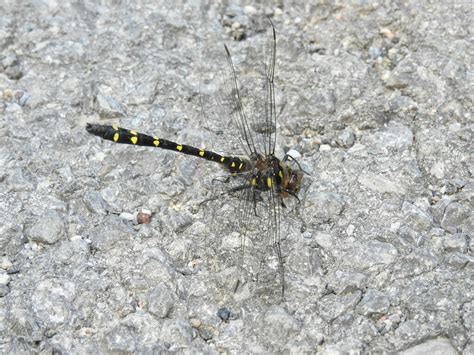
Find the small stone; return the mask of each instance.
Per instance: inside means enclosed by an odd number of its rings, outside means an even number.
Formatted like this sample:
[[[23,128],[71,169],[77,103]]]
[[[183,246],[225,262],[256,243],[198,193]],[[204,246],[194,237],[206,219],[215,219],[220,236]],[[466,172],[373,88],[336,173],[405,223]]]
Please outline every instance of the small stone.
[[[355,142],[355,136],[352,130],[350,129],[345,129],[342,131],[337,135],[336,142],[339,146],[346,148],[349,148],[353,146]]]
[[[372,240],[365,243],[361,244],[352,250],[348,256],[351,261],[357,265],[364,268],[369,268],[375,265],[380,264],[388,265],[395,261],[398,255],[398,251],[392,244],[378,241],[376,240]]]
[[[5,73],[8,77],[9,79],[14,80],[18,80],[22,78],[23,74],[20,65],[14,65],[7,68],[6,67]]]
[[[433,222],[432,217],[426,212],[422,210],[417,206],[408,202],[404,202],[402,206],[402,210],[405,217],[405,222],[417,231],[421,232],[426,230],[430,227]]]
[[[132,353],[137,351],[135,342],[137,338],[136,331],[133,327],[128,326],[124,324],[121,324],[116,326],[106,334],[104,338],[104,342],[107,348],[110,352],[127,353]]]
[[[38,218],[27,230],[27,236],[29,240],[34,241],[40,243],[49,244],[53,244],[60,240],[63,235],[64,231],[64,216],[55,211],[49,211],[44,215]]]
[[[331,150],[331,146],[328,144],[321,144],[319,149],[321,153],[322,152],[326,152]]]
[[[414,338],[418,333],[420,326],[419,322],[415,320],[408,320],[406,321],[401,323],[397,329],[396,330],[397,335],[401,337],[403,339],[414,339]]]
[[[346,233],[348,236],[352,236],[353,235],[355,230],[355,226],[353,224],[349,224],[351,225],[348,225],[346,229]]]
[[[0,265],[1,269],[5,270],[9,270],[13,268],[13,264],[12,263],[7,257],[3,257],[1,260]]]
[[[136,219],[138,224],[149,224],[151,219],[151,213],[149,214],[150,213],[139,212],[137,215]]]
[[[375,145],[381,148],[386,149],[394,149],[400,151],[405,150],[411,146],[413,142],[413,133],[409,127],[398,122],[394,121],[390,121],[387,126],[375,133],[364,136],[363,143],[367,142]]]
[[[263,329],[264,333],[268,339],[272,339],[285,342],[289,337],[295,336],[298,332],[299,328],[298,324],[294,318],[284,309],[278,306],[274,306],[268,310],[264,317],[264,325]]]
[[[377,314],[386,314],[390,306],[390,301],[388,297],[383,293],[377,290],[369,289],[364,295],[362,299],[357,308],[359,313],[363,315],[370,316]]]
[[[441,226],[447,231],[451,233],[456,233],[460,227],[466,223],[472,212],[469,208],[463,204],[456,202],[454,202],[449,204],[446,208],[441,222]]]
[[[191,326],[194,328],[198,328],[200,327],[202,323],[201,320],[200,320],[196,318],[191,318],[190,321]]]
[[[453,252],[448,256],[447,261],[448,264],[459,269],[461,269],[465,267],[469,264],[474,265],[474,257],[469,255],[464,254],[457,252]]]
[[[112,97],[100,94],[97,94],[95,101],[95,109],[99,114],[101,118],[112,118],[123,117],[125,116],[125,112],[120,103],[113,98]]]
[[[331,281],[329,284],[331,288],[335,290],[336,293],[344,295],[362,289],[366,280],[367,280],[367,275],[360,273],[348,271],[341,271],[339,270],[335,272],[334,278],[333,285]]]
[[[4,297],[4,296],[8,295],[8,294],[10,291],[9,287],[6,285],[0,285],[0,297]]]
[[[454,355],[459,354],[449,341],[448,339],[442,338],[437,338],[435,339],[431,339],[424,342],[420,344],[414,346],[400,353],[402,355],[416,355],[420,354],[441,355]]]
[[[386,37],[387,39],[391,40],[395,37],[395,33],[388,28],[381,28],[380,31],[380,33]]]
[[[385,72],[381,77],[381,78],[385,84],[385,86],[389,89],[402,89],[408,86],[408,82],[406,80],[402,80],[396,75],[392,72]]]
[[[106,215],[110,209],[110,208],[99,192],[95,191],[88,191],[84,194],[83,199],[83,201],[86,207],[90,212],[95,214]]]
[[[22,90],[18,90],[16,91],[15,92],[15,97],[16,101],[21,105],[19,106],[25,106],[26,104],[26,103],[30,97],[30,95],[26,92]]]
[[[219,333],[217,329],[209,325],[202,325],[198,330],[200,337],[206,341],[210,340],[215,337],[219,335]]]
[[[54,329],[63,325],[69,318],[72,311],[72,302],[76,296],[76,285],[69,281],[52,278],[37,282],[31,300],[31,307],[36,317],[41,320],[45,326],[50,329]]]
[[[382,56],[382,52],[380,48],[371,46],[370,48],[369,46],[369,53],[370,57],[374,59],[378,58]]]
[[[444,76],[450,79],[455,79],[461,75],[464,70],[464,68],[458,63],[450,59],[444,68],[443,67],[442,73]]]
[[[250,5],[246,5],[248,6],[244,6],[244,13],[250,16],[257,14],[257,9],[254,7]]]
[[[438,161],[433,164],[430,169],[430,173],[437,178],[440,179],[444,178],[445,174],[445,166],[444,162],[440,161]]]
[[[361,174],[358,179],[359,183],[365,186],[371,190],[376,191],[382,193],[389,193],[398,194],[402,195],[405,194],[404,188],[400,185],[380,175],[370,174]]]
[[[11,278],[5,271],[1,270],[0,271],[0,285],[5,285],[5,287],[9,283]]]
[[[150,293],[148,297],[148,308],[149,312],[159,318],[164,318],[169,316],[173,309],[175,302],[175,298],[172,292],[165,287],[164,285],[160,284],[153,289]]]
[[[13,91],[11,89],[7,88],[8,89],[4,89],[3,94],[3,98],[5,101],[9,101],[12,100],[13,96]]]
[[[124,220],[127,221],[134,221],[135,219],[134,214],[132,214],[127,212],[124,212],[120,213],[119,217]]]
[[[341,214],[344,209],[346,203],[342,195],[336,193],[330,192],[318,192],[314,194],[314,199],[315,203],[314,208],[315,210],[313,215],[325,220],[327,220],[333,217]]]
[[[465,253],[467,250],[467,238],[466,234],[458,233],[453,235],[449,235],[443,238],[443,245],[445,250],[449,252],[458,252]]]
[[[163,324],[160,336],[161,341],[170,344],[182,346],[183,345],[188,345],[192,341],[193,333],[192,327],[190,325],[186,320],[178,318],[174,319],[166,319]]]
[[[236,315],[226,308],[221,308],[217,311],[217,315],[221,320],[226,322],[230,320],[234,320],[237,319]]]

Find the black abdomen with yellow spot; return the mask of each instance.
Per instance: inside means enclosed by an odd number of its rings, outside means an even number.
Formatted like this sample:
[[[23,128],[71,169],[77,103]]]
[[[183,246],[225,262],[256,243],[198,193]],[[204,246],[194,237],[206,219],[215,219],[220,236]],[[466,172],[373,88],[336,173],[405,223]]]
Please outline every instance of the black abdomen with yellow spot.
[[[170,150],[198,157],[221,164],[232,173],[244,172],[249,170],[251,167],[250,161],[242,157],[230,156],[224,156],[211,151],[205,150],[159,138],[148,135],[116,126],[92,124],[88,123],[86,129],[89,133],[117,143],[154,147]]]

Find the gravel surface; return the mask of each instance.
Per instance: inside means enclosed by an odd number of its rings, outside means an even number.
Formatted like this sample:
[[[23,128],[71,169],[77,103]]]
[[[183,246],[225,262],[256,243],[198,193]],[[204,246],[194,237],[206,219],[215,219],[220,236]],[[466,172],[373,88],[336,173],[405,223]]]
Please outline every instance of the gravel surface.
[[[297,5],[298,1],[271,2],[265,7],[213,4],[198,1],[177,5],[156,2],[35,0],[0,2],[0,353],[219,352],[347,353],[404,351],[408,354],[474,354],[473,243],[474,217],[472,67],[472,1],[318,1],[313,5]],[[245,67],[244,53],[257,47],[266,15],[271,17],[277,31],[276,96],[279,115],[278,153],[294,148],[302,154],[301,163],[310,174],[298,217],[285,213],[282,219],[286,273],[286,299],[280,303],[275,258],[265,247],[269,241],[251,237],[245,255],[250,265],[262,265],[244,274],[245,284],[236,292],[232,289],[239,267],[239,230],[230,197],[206,206],[199,204],[216,189],[212,179],[223,174],[212,163],[156,149],[118,145],[100,140],[84,131],[86,123],[118,124],[172,140],[225,152],[223,134],[230,121],[199,100],[214,89],[205,78],[222,67],[223,43],[227,43],[239,68]],[[150,224],[136,224],[148,215],[151,211]]]

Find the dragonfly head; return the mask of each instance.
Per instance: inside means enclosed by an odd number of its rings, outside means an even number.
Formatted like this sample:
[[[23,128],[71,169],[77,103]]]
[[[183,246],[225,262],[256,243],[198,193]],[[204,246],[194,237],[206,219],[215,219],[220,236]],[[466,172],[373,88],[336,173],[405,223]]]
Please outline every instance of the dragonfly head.
[[[297,151],[291,150],[284,156],[281,166],[283,171],[282,188],[282,197],[285,197],[289,195],[296,197],[301,187],[304,173],[296,159],[301,156]]]
[[[290,194],[292,194],[296,195],[299,191],[300,190],[303,177],[303,173],[302,171],[298,169],[294,169],[287,165],[287,178],[285,190]]]

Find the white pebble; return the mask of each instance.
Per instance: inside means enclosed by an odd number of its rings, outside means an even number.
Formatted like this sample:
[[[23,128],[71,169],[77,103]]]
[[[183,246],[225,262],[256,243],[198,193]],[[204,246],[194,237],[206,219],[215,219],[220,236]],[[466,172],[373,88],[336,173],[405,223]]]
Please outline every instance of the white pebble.
[[[6,270],[10,270],[13,266],[12,262],[7,258],[6,257],[2,257],[0,265],[1,269]]]
[[[8,284],[10,281],[10,276],[5,272],[0,272],[0,285],[8,285]]]
[[[118,216],[121,218],[127,221],[131,221],[134,220],[134,215],[130,213],[124,212],[123,212]]]

